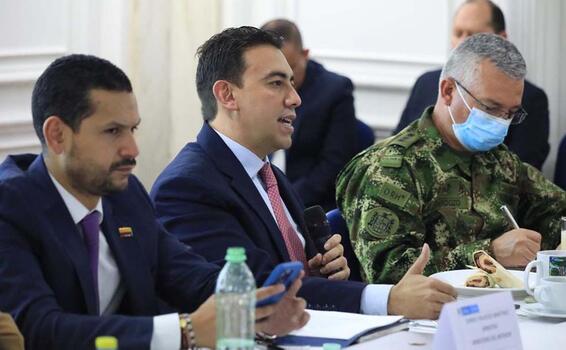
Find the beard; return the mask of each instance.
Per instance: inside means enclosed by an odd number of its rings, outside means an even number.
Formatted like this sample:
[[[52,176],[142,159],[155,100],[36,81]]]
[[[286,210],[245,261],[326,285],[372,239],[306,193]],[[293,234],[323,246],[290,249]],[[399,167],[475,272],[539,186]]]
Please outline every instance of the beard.
[[[132,158],[123,159],[114,163],[107,169],[97,166],[94,162],[82,159],[75,152],[74,146],[69,153],[69,160],[66,168],[66,172],[71,186],[78,191],[87,193],[96,196],[103,196],[122,191],[126,189],[128,182],[127,177],[124,182],[117,178],[113,178],[114,171],[121,166],[136,164],[136,160]]]

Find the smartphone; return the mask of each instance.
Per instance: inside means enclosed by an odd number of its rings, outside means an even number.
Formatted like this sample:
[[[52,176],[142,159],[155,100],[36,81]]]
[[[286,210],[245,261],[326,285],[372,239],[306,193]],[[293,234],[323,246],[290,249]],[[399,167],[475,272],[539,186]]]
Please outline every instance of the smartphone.
[[[279,264],[274,268],[264,283],[263,287],[269,286],[281,283],[285,285],[285,291],[260,300],[256,302],[256,307],[260,307],[276,303],[280,300],[291,285],[298,277],[300,273],[303,268],[303,263],[296,261],[291,262],[287,262]]]

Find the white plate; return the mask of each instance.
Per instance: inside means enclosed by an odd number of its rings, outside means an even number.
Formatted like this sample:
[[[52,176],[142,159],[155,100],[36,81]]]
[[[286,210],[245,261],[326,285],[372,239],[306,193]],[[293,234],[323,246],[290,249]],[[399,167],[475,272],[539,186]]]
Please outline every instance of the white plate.
[[[466,287],[465,282],[468,277],[476,271],[472,269],[464,269],[462,270],[455,270],[436,273],[430,276],[431,277],[436,278],[452,285],[458,293],[458,295],[464,297],[479,296],[495,292],[508,291],[512,292],[513,298],[523,298],[527,296],[527,294],[525,290],[521,288],[502,288],[498,287],[492,288],[484,288]],[[523,279],[524,271],[508,270],[510,272],[522,281]],[[531,273],[530,280],[531,287],[534,287],[536,275],[536,273]]]
[[[566,312],[562,312],[551,310],[545,308],[539,303],[535,303],[533,304],[526,304],[521,306],[521,310],[530,315],[542,317],[559,318],[566,318]]]

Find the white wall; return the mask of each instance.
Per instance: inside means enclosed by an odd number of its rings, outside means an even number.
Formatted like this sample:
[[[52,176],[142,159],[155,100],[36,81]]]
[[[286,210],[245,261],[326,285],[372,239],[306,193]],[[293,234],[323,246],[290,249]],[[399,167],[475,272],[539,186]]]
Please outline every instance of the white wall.
[[[40,151],[39,143],[33,130],[30,105],[32,88],[35,81],[48,64],[58,57],[71,53],[89,53],[108,59],[123,69],[131,79],[137,98],[142,121],[137,138],[141,153],[136,173],[148,189],[160,171],[186,142],[193,139],[202,124],[198,99],[194,85],[196,66],[195,50],[202,42],[219,30],[219,6],[217,0],[173,0],[169,1],[125,0],[0,0],[0,90],[0,162],[8,154]]]
[[[75,52],[94,53],[110,59],[118,65],[122,63],[122,52],[121,48],[123,16],[121,3],[108,0],[83,0],[79,1],[67,0],[38,1],[34,0],[0,0],[0,65],[0,162],[8,153],[39,152],[39,142],[33,130],[31,115],[31,94],[34,82],[48,64],[61,55]]]

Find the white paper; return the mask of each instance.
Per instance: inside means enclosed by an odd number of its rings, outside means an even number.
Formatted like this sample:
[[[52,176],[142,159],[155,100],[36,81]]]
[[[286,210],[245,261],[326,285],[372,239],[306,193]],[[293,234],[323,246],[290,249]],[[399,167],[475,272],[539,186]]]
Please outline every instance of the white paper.
[[[295,336],[327,338],[338,339],[349,339],[362,332],[373,328],[386,326],[395,323],[404,317],[402,316],[388,316],[366,315],[351,313],[329,311],[307,310],[310,315],[310,320],[304,327],[289,334]]]
[[[464,299],[444,305],[438,324],[438,329],[433,342],[433,349],[475,350],[520,350],[522,347],[517,318],[511,293],[507,292],[499,292],[480,297]]]

